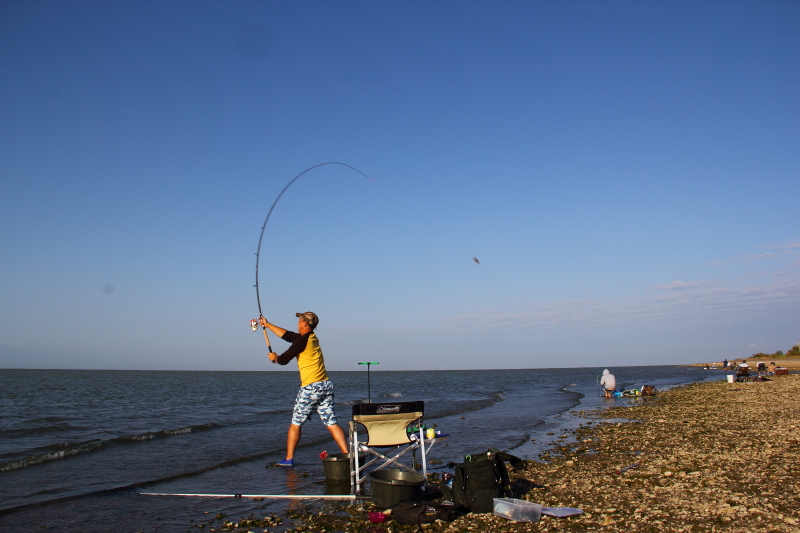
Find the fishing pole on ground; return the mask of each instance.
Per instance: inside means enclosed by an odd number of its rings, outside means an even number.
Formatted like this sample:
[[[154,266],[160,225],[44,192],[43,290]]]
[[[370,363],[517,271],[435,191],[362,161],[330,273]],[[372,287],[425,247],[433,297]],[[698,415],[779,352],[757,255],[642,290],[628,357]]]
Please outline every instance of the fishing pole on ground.
[[[310,171],[319,167],[329,165],[340,165],[351,169],[359,173],[371,182],[373,182],[373,180],[356,168],[344,163],[338,162],[325,162],[308,168],[293,178],[281,191],[271,206],[261,229],[256,255],[255,278],[255,286],[256,291],[259,315],[259,319],[251,319],[251,329],[255,332],[258,328],[259,320],[264,318],[261,305],[259,289],[259,263],[261,246],[265,230],[276,205],[288,188],[299,178]],[[272,349],[266,327],[262,324],[264,336],[269,353],[274,353]]]
[[[370,374],[370,366],[379,364],[379,362],[360,362],[357,364],[362,365],[367,365],[368,383],[368,403],[371,403],[371,395]]]

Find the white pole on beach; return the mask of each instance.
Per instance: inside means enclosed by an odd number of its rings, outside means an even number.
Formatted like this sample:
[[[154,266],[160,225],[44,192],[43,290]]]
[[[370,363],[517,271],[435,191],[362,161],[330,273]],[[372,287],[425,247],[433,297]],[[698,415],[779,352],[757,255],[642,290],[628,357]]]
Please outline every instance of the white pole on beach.
[[[198,494],[176,493],[139,493],[140,495],[157,496],[170,496],[191,497],[214,498],[252,498],[275,499],[316,499],[339,500],[354,500],[359,498],[354,495],[331,495],[313,494],[293,495],[289,494],[285,495],[263,495],[241,494]]]

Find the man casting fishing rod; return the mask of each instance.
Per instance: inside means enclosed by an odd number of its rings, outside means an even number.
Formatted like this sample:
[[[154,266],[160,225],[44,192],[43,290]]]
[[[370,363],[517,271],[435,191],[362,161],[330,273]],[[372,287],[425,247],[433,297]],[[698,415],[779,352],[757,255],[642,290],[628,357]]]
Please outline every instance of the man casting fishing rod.
[[[269,360],[285,366],[296,356],[301,382],[301,387],[298,392],[287,436],[287,449],[285,459],[276,465],[281,466],[292,467],[294,453],[301,436],[301,427],[313,412],[317,412],[343,454],[349,452],[344,432],[338,424],[334,411],[334,385],[328,378],[320,345],[314,331],[319,321],[317,314],[310,312],[296,313],[298,320],[298,333],[292,332],[271,324],[261,315],[260,323],[282,339],[293,344],[283,354],[269,353]]]

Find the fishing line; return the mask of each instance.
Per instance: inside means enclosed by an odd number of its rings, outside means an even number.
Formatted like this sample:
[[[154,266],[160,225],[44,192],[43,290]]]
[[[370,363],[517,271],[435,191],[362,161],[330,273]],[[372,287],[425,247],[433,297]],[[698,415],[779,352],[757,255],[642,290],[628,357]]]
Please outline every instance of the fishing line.
[[[263,317],[259,289],[259,263],[261,246],[265,229],[276,205],[288,188],[299,178],[308,172],[316,168],[327,165],[340,165],[351,169],[359,173],[371,182],[375,182],[361,171],[347,164],[339,162],[325,162],[308,168],[296,176],[284,187],[271,206],[261,229],[256,256],[255,279],[255,285],[259,314],[259,318]],[[272,351],[266,327],[262,326],[266,343],[270,353],[274,352]],[[257,328],[257,321],[253,319],[250,324],[254,332]]]
[[[589,368],[582,365],[586,370],[594,376],[596,380],[598,397],[601,396],[600,392],[599,377],[590,370],[589,369]]]

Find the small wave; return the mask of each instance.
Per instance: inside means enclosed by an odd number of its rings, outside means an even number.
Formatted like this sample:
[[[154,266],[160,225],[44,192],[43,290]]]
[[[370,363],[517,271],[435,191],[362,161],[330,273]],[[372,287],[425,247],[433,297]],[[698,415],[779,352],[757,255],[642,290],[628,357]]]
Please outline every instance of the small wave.
[[[193,425],[175,429],[165,430],[164,429],[163,434],[168,435],[177,435],[197,432],[214,428],[219,426],[219,424],[213,423],[206,423],[208,424]]]
[[[16,470],[55,460],[73,456],[81,453],[90,452],[114,444],[135,444],[155,439],[187,434],[202,430],[210,429],[219,425],[215,423],[208,423],[178,428],[118,437],[103,441],[94,440],[74,443],[59,443],[36,449],[41,451],[50,450],[43,453],[38,453],[30,456],[0,464],[0,472]]]
[[[506,391],[498,391],[482,399],[461,401],[451,402],[445,406],[440,405],[426,410],[427,414],[426,419],[436,418],[455,415],[480,410],[489,407],[500,402],[505,401],[505,397]]]
[[[164,433],[168,435],[176,435],[189,433],[193,432],[191,427],[184,427],[182,428],[175,429],[169,430],[165,430]]]
[[[390,397],[402,397],[402,394],[398,392],[389,392],[391,393],[386,393],[383,395]]]
[[[285,409],[284,409],[281,409],[277,410],[270,410],[258,411],[253,414],[260,415],[280,414],[284,414],[288,412],[290,413],[293,411]]]
[[[150,432],[146,432],[142,434],[129,436],[120,437],[111,440],[122,442],[129,441],[138,441],[151,440],[155,438],[187,434],[218,427],[219,425],[215,423],[209,423],[205,424],[193,425],[179,428]]]
[[[154,438],[154,434],[148,431],[147,433],[136,435],[120,437],[114,440],[121,442],[130,441],[139,441],[150,440]]]
[[[100,439],[93,439],[86,441],[82,442],[64,443],[57,443],[40,449],[47,449],[56,450],[76,448],[84,447],[90,445],[100,443]]]
[[[529,441],[531,437],[530,433],[525,433],[508,443],[508,449],[513,450],[525,444]]]
[[[17,470],[31,466],[76,455],[83,452],[89,452],[107,445],[107,441],[84,446],[69,448],[59,451],[31,456],[21,459],[0,464],[0,472]]]
[[[353,400],[342,402],[342,405],[356,405],[361,404],[368,403],[368,399],[355,399],[357,400]]]

